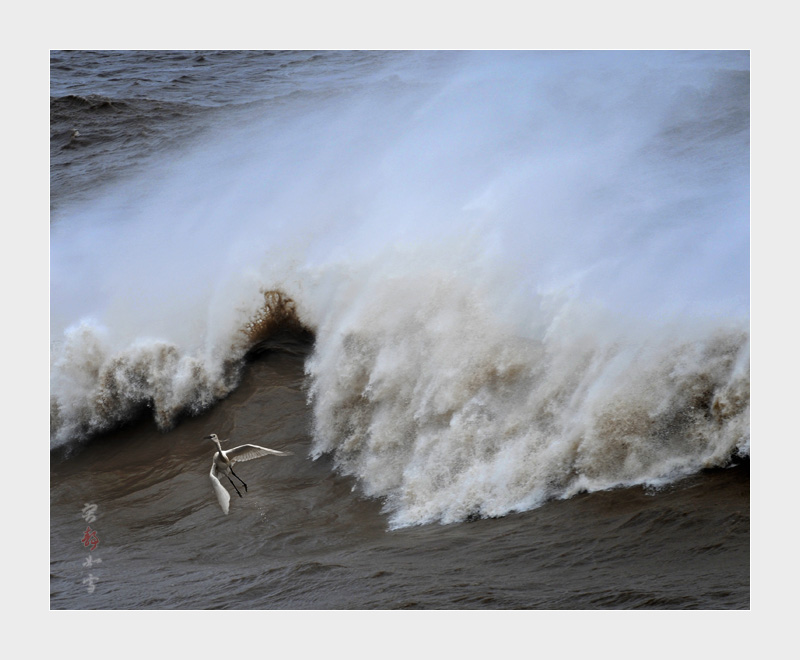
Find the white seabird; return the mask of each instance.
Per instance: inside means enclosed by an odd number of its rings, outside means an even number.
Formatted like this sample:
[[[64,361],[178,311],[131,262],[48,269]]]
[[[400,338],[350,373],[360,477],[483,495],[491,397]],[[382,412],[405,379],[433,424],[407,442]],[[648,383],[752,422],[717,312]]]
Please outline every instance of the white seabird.
[[[232,466],[237,462],[246,461],[269,455],[286,456],[291,453],[249,444],[241,445],[228,450],[223,450],[216,434],[211,434],[203,439],[212,440],[217,446],[218,450],[214,455],[210,475],[213,488],[223,512],[227,515],[229,511],[230,495],[220,482],[217,475],[221,473],[225,475],[231,483],[239,496],[243,497],[230,476],[231,474],[242,483],[247,493],[247,484],[233,472]]]

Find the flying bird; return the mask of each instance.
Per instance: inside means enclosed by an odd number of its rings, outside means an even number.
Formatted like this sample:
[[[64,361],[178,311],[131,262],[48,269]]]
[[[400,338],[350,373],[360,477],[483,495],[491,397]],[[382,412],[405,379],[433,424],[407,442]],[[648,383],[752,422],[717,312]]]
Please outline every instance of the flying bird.
[[[205,436],[204,440],[212,440],[217,446],[218,450],[214,455],[210,475],[213,488],[223,512],[227,515],[229,511],[230,496],[228,492],[222,485],[218,477],[219,473],[224,474],[229,480],[239,496],[243,496],[231,478],[230,474],[241,482],[247,493],[247,485],[232,469],[235,463],[270,455],[285,456],[290,455],[290,452],[279,451],[251,444],[241,445],[228,450],[223,450],[216,434]]]

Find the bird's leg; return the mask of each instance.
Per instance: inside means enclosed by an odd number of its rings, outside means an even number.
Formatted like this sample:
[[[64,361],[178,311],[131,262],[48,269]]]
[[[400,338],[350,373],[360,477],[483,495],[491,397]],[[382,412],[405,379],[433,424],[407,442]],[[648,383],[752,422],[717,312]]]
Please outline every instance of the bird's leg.
[[[239,496],[241,498],[242,496],[238,489],[234,483],[226,473],[226,476],[229,480]]]
[[[243,484],[246,492],[247,492],[247,487],[246,483],[233,472],[232,467],[230,470],[233,475]]]

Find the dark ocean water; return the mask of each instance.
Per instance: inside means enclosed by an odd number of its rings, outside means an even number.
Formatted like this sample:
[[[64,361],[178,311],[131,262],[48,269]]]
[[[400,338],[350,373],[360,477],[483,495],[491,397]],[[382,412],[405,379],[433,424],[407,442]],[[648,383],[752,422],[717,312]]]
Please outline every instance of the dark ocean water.
[[[749,407],[749,59],[747,53],[70,52],[51,52],[51,609],[747,609],[750,604]],[[203,436],[217,433],[227,448],[248,442],[292,453],[237,464],[248,489],[223,515],[208,479],[214,448]],[[96,547],[82,543],[88,526],[95,533]]]

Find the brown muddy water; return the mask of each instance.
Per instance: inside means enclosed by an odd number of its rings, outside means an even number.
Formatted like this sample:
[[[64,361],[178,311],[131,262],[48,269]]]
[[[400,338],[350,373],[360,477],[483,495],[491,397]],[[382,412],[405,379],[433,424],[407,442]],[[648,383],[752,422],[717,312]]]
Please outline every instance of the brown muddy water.
[[[170,433],[159,432],[151,421],[142,421],[100,437],[66,459],[56,452],[51,455],[51,609],[669,609],[749,609],[749,463],[700,473],[658,490],[636,487],[584,494],[500,518],[390,529],[380,501],[363,497],[352,478],[337,475],[328,457],[312,461],[303,367],[310,345],[286,339],[250,360],[242,384],[230,397],[201,416],[185,419]],[[237,472],[249,485],[241,499],[232,491],[230,516],[222,515],[208,477],[214,447],[202,437],[214,431],[227,447],[249,442],[292,452],[290,457],[271,457],[238,465]],[[81,542],[88,525],[96,534],[94,551]]]

